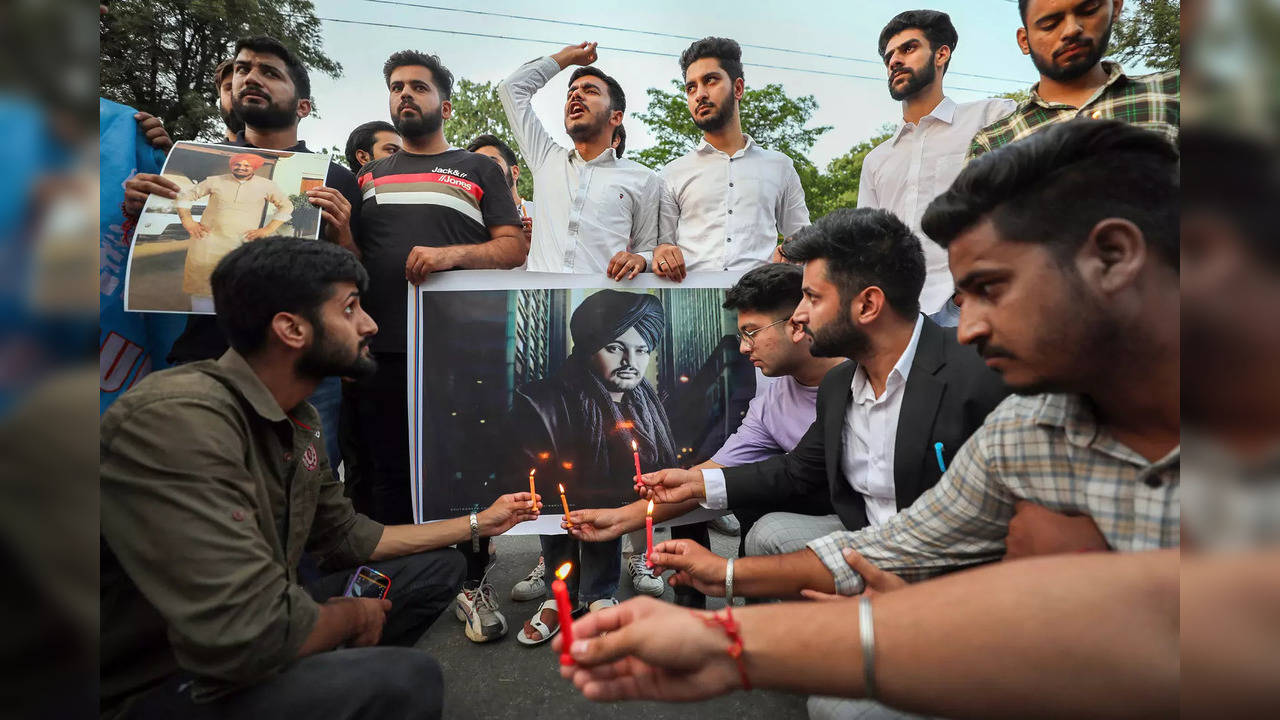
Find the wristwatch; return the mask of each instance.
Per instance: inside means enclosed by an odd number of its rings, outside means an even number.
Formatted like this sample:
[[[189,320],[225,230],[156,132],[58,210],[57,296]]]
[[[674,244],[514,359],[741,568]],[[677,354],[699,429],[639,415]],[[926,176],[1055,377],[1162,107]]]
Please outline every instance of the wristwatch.
[[[473,553],[478,553],[480,550],[479,542],[480,538],[479,533],[479,529],[477,513],[473,510],[470,514],[470,519],[471,547]]]

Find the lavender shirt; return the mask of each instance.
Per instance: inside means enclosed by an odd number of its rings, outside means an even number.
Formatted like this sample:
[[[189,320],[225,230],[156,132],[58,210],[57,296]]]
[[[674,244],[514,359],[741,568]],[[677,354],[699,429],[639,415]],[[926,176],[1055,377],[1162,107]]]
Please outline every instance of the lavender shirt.
[[[748,410],[736,432],[729,437],[717,453],[712,457],[712,461],[723,466],[734,467],[758,461],[793,450],[815,419],[818,388],[801,385],[792,376],[782,376],[773,381],[765,391],[750,402]]]

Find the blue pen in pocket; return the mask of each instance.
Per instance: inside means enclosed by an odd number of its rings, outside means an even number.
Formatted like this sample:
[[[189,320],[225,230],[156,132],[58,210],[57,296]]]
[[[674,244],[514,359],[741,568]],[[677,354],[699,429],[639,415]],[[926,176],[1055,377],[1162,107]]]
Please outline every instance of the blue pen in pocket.
[[[934,446],[937,462],[941,472],[945,473],[946,469],[945,463],[943,457],[943,442],[936,442]]]

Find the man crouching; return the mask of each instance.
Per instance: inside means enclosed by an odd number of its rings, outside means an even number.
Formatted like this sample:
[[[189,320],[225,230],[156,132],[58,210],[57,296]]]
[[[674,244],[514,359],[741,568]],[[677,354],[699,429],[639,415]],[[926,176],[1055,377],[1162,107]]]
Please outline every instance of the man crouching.
[[[462,554],[446,546],[497,534],[538,515],[528,493],[504,495],[485,511],[428,525],[383,526],[354,512],[326,458],[317,412],[303,400],[327,376],[361,377],[377,369],[367,345],[378,328],[359,303],[368,275],[351,252],[323,242],[274,237],[241,245],[220,262],[210,278],[218,321],[232,348],[221,357],[151,374],[118,400],[101,420],[101,710],[104,717],[368,717],[439,718],[443,691],[440,668],[427,654],[409,647],[453,600],[465,573]],[[365,565],[391,579],[387,597],[341,597],[356,568]],[[329,573],[302,585],[297,567],[307,552]]]

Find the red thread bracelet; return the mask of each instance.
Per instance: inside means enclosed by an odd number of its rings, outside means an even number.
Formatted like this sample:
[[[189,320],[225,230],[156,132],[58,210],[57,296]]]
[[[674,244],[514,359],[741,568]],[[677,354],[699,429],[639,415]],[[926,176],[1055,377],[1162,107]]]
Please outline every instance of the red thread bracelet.
[[[709,616],[700,615],[703,622],[709,626],[719,626],[730,638],[731,644],[726,653],[736,662],[743,688],[749,691],[752,687],[745,668],[745,664],[742,657],[743,649],[743,642],[740,635],[740,627],[734,618],[730,607],[726,606],[724,613],[713,613]]]

